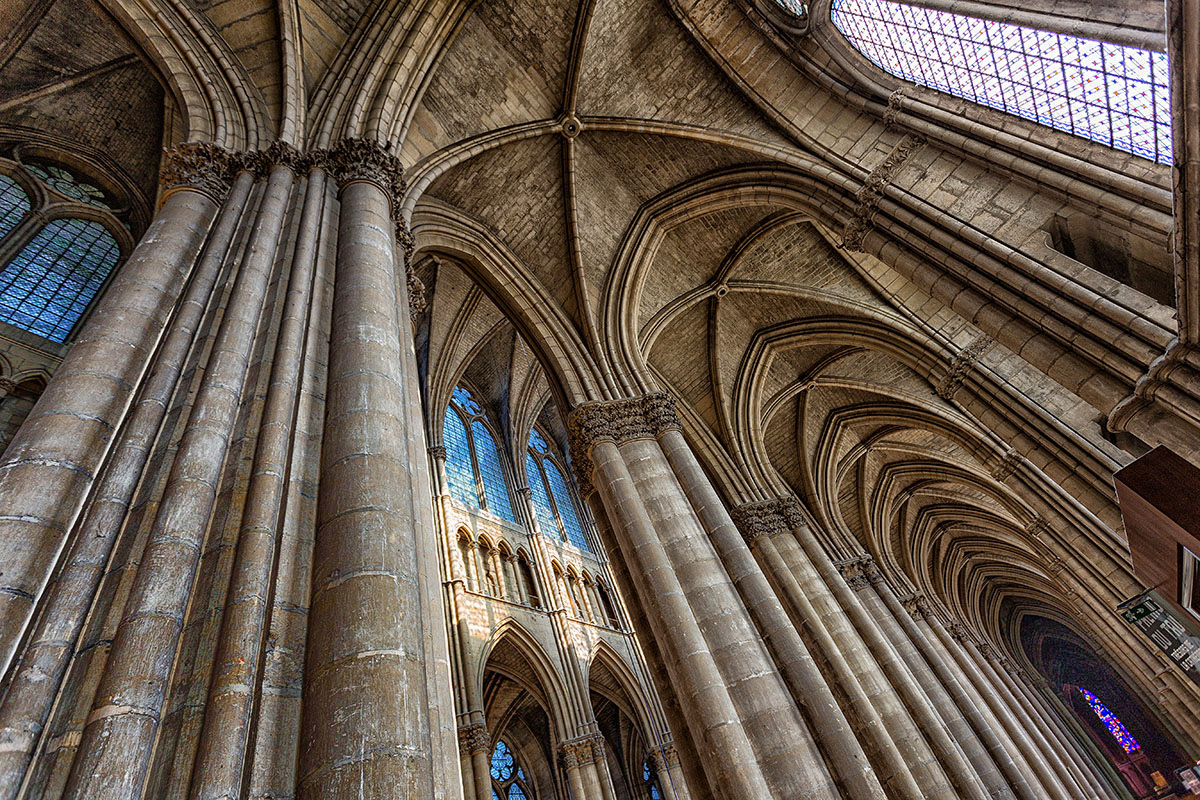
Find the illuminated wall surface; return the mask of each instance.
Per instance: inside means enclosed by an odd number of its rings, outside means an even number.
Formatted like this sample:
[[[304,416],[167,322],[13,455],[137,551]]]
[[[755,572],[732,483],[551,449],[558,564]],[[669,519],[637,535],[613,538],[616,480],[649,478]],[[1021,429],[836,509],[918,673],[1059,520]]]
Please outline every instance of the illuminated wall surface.
[[[1138,743],[1115,714],[1108,709],[1093,693],[1084,688],[1078,689],[1092,709],[1127,753],[1131,753],[1140,748]]]
[[[1158,162],[1172,162],[1171,122],[1167,58],[1166,54],[879,0],[834,0],[831,15],[833,23],[864,56],[891,74]]]

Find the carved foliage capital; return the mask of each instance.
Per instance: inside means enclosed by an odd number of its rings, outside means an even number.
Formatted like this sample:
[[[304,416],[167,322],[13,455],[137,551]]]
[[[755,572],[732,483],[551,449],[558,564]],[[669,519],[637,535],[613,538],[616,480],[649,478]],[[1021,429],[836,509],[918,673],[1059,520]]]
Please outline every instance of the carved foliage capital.
[[[679,763],[678,755],[672,743],[668,741],[650,749],[647,753],[646,760],[650,761],[656,773],[660,775],[675,765]]]
[[[936,392],[942,399],[951,400],[961,387],[970,371],[996,343],[994,339],[982,334],[955,355],[948,366],[947,374],[935,385]]]
[[[559,757],[565,768],[569,769],[595,762],[598,756],[603,757],[603,743],[595,741],[596,735],[590,735],[562,742],[559,746]]]
[[[490,753],[491,747],[491,737],[484,723],[470,723],[458,727],[458,735],[460,750],[467,753],[483,752]]]
[[[851,216],[846,222],[843,234],[842,246],[853,252],[862,252],[862,244],[865,237],[872,227],[875,214],[887,186],[891,184],[896,175],[910,157],[924,145],[926,140],[924,136],[910,133],[904,136],[893,148],[886,158],[869,173],[862,187],[854,194],[857,204]]]
[[[234,159],[227,150],[215,144],[204,142],[186,142],[165,150],[160,173],[160,182],[164,195],[180,189],[190,189],[201,192],[220,202],[228,191],[230,186],[229,179]]]
[[[731,517],[748,544],[752,546],[758,539],[792,531],[803,524],[803,516],[795,497],[782,497],[769,500],[741,505],[731,510]]]
[[[590,453],[593,447],[601,441],[611,441],[618,444],[640,438],[654,438],[667,431],[681,428],[672,397],[665,393],[654,393],[640,397],[611,401],[586,403],[575,408],[568,417],[568,434],[571,457],[582,495],[587,496],[593,489]]]
[[[918,592],[899,599],[904,608],[914,619],[919,620],[929,617],[932,612],[927,599],[924,594]]]
[[[378,142],[372,139],[349,138],[341,141],[328,153],[328,161],[333,175],[340,187],[356,181],[367,181],[375,184],[388,196],[393,209],[397,208],[399,199],[403,194],[405,186],[400,161]]]

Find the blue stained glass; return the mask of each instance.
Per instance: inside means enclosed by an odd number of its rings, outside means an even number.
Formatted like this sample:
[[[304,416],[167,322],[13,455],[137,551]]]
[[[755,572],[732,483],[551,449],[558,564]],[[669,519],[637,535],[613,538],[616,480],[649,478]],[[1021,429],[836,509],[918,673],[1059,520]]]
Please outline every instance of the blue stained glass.
[[[1079,690],[1093,711],[1127,753],[1131,753],[1139,749],[1140,745],[1115,714],[1108,709],[1092,692],[1081,687]]]
[[[0,273],[0,320],[56,342],[63,342],[91,303],[119,259],[119,246],[111,234],[98,222],[75,219],[51,221],[24,247]]]
[[[547,480],[562,522],[567,539],[575,546],[586,551],[590,550],[565,480],[557,465],[550,461],[544,461]]]
[[[482,411],[480,407],[468,390],[461,386],[457,386],[452,393],[452,399],[469,414],[475,416],[481,415]]]
[[[107,209],[111,207],[105,201],[105,193],[97,187],[79,179],[66,169],[53,165],[25,164],[26,169],[34,174],[44,183],[56,191],[73,200]]]
[[[31,209],[31,204],[28,196],[16,181],[6,175],[0,174],[0,238],[8,234]]]
[[[513,754],[503,740],[498,740],[491,757],[490,769],[492,778],[501,781],[507,781],[512,777],[515,761]]]
[[[481,474],[487,508],[492,513],[511,521],[515,521],[507,486],[503,473],[496,444],[489,430],[481,421],[476,420],[472,425],[472,433],[474,440],[476,453]]]
[[[518,783],[513,783],[508,790],[508,800],[528,800],[527,796]]]
[[[549,452],[548,446],[544,439],[536,429],[531,431],[529,441],[530,446],[538,453],[544,455]]]
[[[526,471],[539,528],[544,535],[561,537],[561,535],[544,479],[533,454],[527,452],[526,461]]]
[[[443,443],[446,449],[446,469],[451,497],[471,508],[479,508],[479,498],[472,463],[466,427],[462,419],[454,409],[448,408],[445,415],[443,426]]]
[[[1166,54],[901,4],[887,0],[832,0],[832,22],[866,58],[893,75],[1163,163],[1172,163],[1168,69]]]
[[[493,800],[503,800],[499,796],[495,789],[494,788],[492,793],[493,797]]]

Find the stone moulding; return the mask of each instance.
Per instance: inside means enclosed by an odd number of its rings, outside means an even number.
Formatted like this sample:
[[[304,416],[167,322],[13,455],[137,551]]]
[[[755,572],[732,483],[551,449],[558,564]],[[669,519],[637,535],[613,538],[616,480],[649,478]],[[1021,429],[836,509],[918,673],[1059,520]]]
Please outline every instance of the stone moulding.
[[[909,133],[904,135],[884,160],[872,170],[855,196],[857,203],[851,216],[845,224],[841,246],[850,252],[862,252],[863,239],[873,226],[874,217],[887,186],[891,184],[896,175],[912,155],[918,151],[927,141],[923,135]]]
[[[681,430],[681,424],[674,408],[674,401],[667,393],[659,392],[635,398],[585,403],[575,408],[568,417],[568,435],[571,460],[582,496],[586,497],[594,491],[590,453],[593,447],[601,441],[610,441],[618,444],[640,438],[655,438],[669,430]]]
[[[952,358],[947,373],[935,386],[936,393],[943,399],[948,400],[952,399],[961,387],[970,371],[976,366],[984,355],[997,343],[990,336],[982,335],[972,341],[968,346],[961,350]]]

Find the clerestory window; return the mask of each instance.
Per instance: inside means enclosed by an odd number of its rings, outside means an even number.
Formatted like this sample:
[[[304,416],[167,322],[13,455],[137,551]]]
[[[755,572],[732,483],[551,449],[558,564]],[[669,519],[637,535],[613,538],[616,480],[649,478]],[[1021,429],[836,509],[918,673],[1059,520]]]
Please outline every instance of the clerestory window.
[[[0,321],[58,343],[65,342],[100,292],[123,255],[114,231],[121,230],[119,222],[108,212],[109,205],[104,191],[64,168],[48,163],[19,164],[0,161],[0,232]],[[26,188],[34,188],[34,182],[42,185],[37,202]]]
[[[590,551],[580,518],[563,472],[553,455],[544,437],[535,429],[531,432],[526,458],[526,471],[539,528],[547,535],[556,535],[563,540],[584,551]]]
[[[516,522],[495,438],[481,408],[466,388],[459,386],[454,391],[443,421],[443,444],[446,449],[446,470],[450,493],[453,498],[469,508],[485,510],[508,521]]]
[[[883,0],[832,0],[831,21],[859,52],[889,74],[1165,164],[1172,163],[1171,122],[1167,54]]]

